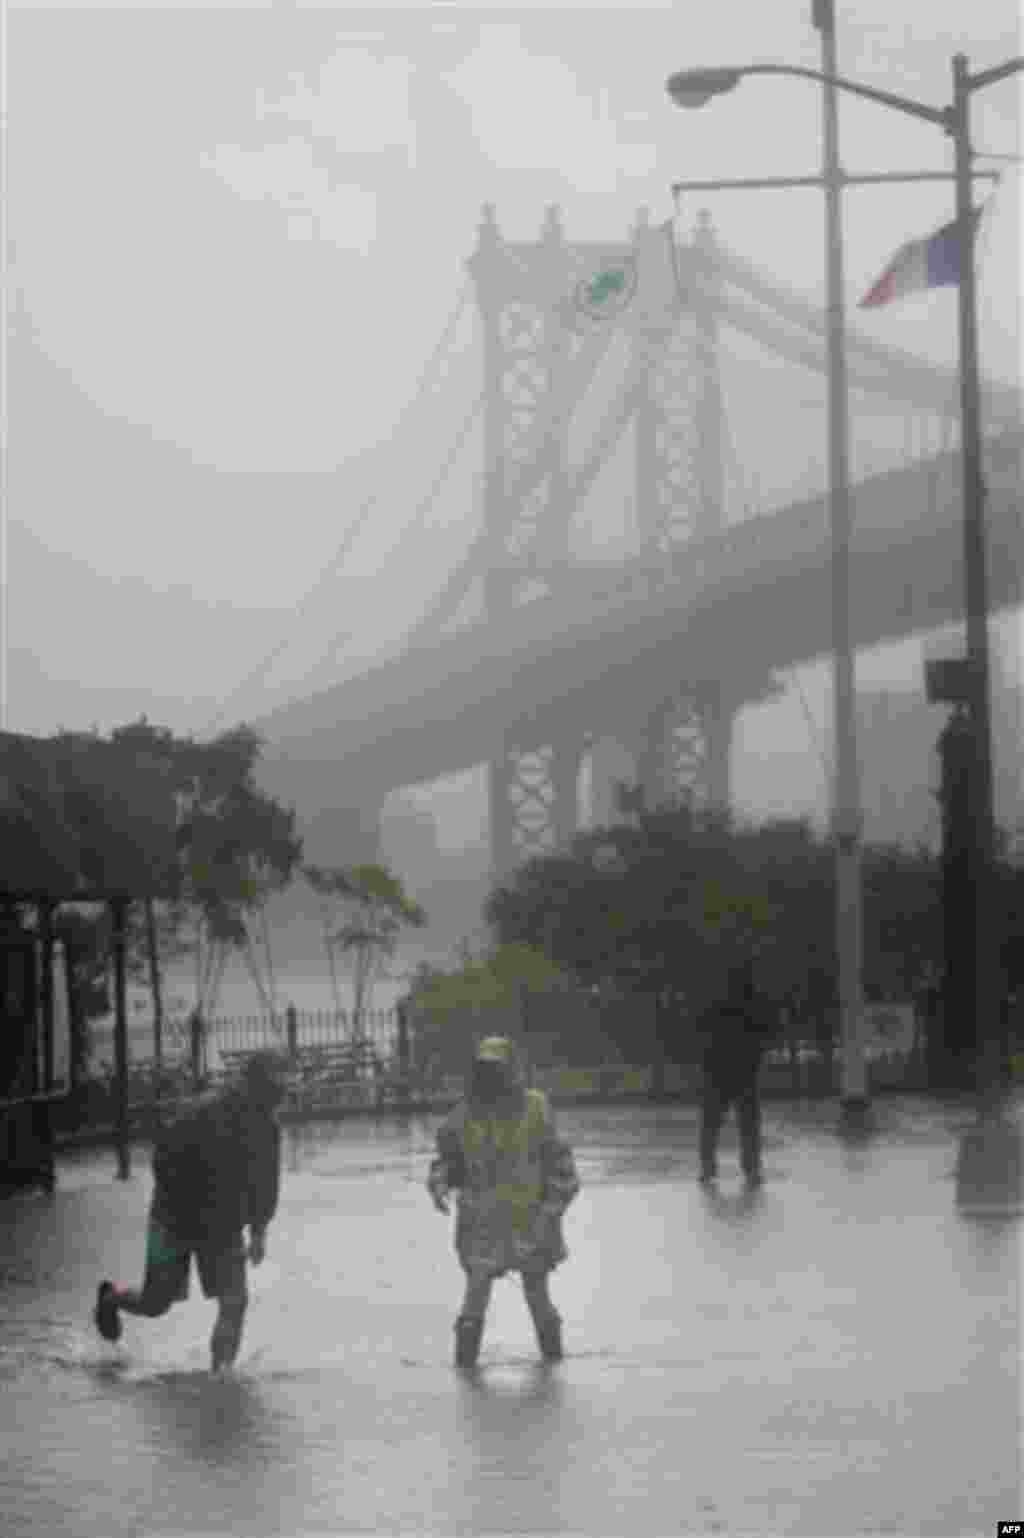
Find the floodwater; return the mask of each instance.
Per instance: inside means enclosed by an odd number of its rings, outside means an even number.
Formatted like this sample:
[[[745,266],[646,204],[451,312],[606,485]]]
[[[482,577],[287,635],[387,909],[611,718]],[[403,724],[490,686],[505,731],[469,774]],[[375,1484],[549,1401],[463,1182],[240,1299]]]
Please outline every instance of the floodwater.
[[[135,1150],[132,1180],[117,1183],[111,1153],[79,1155],[63,1163],[55,1198],[26,1194],[0,1206],[0,1509],[6,1538],[199,1538],[206,1534],[293,1538],[307,1534],[801,1534],[988,1534],[1022,1514],[1018,1473],[1020,1223],[959,1217],[951,1178],[957,1123],[933,1107],[887,1104],[874,1142],[851,1149],[833,1136],[831,1108],[766,1107],[766,1189],[752,1201],[739,1195],[734,1137],[725,1138],[721,1194],[709,1198],[696,1187],[696,1112],[641,1108],[563,1112],[561,1121],[576,1149],[584,1189],[565,1222],[570,1257],[551,1285],[565,1322],[566,1361],[540,1365],[518,1282],[497,1284],[478,1374],[463,1378],[449,1361],[460,1283],[450,1224],[433,1210],[423,1188],[434,1123],[341,1123],[288,1130],[281,1204],[263,1267],[253,1270],[246,1338],[235,1377],[213,1381],[205,1369],[212,1307],[197,1294],[157,1322],[128,1319],[119,1345],[100,1342],[88,1319],[98,1278],[137,1279],[150,1183],[146,1149]]]

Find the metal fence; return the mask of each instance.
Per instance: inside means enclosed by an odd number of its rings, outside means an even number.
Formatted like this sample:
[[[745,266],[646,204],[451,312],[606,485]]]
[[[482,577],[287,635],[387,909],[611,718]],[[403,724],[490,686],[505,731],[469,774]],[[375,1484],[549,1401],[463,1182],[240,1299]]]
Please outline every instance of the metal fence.
[[[392,1080],[397,1074],[397,1011],[299,1011],[291,1007],[277,1015],[217,1016],[207,1022],[204,1042],[207,1071],[222,1072],[247,1054],[267,1049],[285,1053],[304,1082],[331,1081],[338,1085],[360,1079]],[[696,1064],[666,1064],[659,1070],[651,1066],[608,1061],[581,1067],[540,1057],[533,1082],[553,1094],[576,1096],[650,1093],[657,1090],[685,1094],[699,1088],[700,1074]],[[828,1054],[818,1042],[807,1041],[768,1051],[761,1074],[765,1093],[805,1095],[837,1093],[839,1086],[839,1053]],[[922,1050],[870,1053],[868,1072],[870,1085],[877,1090],[925,1090],[928,1084]],[[446,1096],[460,1079],[438,1064],[426,1074],[413,1074],[423,1091],[443,1085]]]
[[[286,1077],[287,1089],[282,1111],[287,1119],[325,1119],[349,1114],[409,1110],[441,1114],[465,1092],[462,1074],[402,1072],[394,1056],[381,1057],[361,1047],[300,1046]],[[554,1066],[535,1070],[530,1079],[557,1104],[640,1103],[666,1097],[691,1106],[699,1101],[700,1071],[696,1064],[612,1064],[580,1067]],[[126,1088],[129,1124],[134,1135],[149,1136],[174,1105],[188,1101],[196,1088],[190,1065],[183,1062],[156,1077],[152,1063],[132,1069]],[[93,1079],[47,1108],[52,1129],[59,1135],[72,1137],[108,1133],[117,1116],[117,1096],[113,1074]],[[764,1099],[824,1099],[839,1093],[839,1063],[820,1058],[791,1061],[773,1053],[762,1066],[761,1087]],[[871,1094],[929,1093],[925,1066],[919,1057],[893,1054],[876,1058],[868,1065]],[[223,1082],[248,1054],[244,1049],[227,1056],[206,1083]],[[1012,1063],[1014,1083],[1024,1086],[1024,1055],[1018,1055]]]
[[[294,1051],[301,1049],[334,1047],[361,1042],[369,1043],[377,1052],[387,1055],[393,1050],[397,1022],[395,1010],[351,1011],[299,1011],[291,1007],[275,1015],[215,1016],[206,1022],[206,1040],[208,1047],[222,1054],[249,1053],[261,1050]]]
[[[162,1072],[158,1075],[151,1057],[131,1062],[126,1092],[133,1116],[160,1102],[165,1106],[191,1094],[200,1082],[218,1082],[234,1075],[249,1054],[268,1049],[279,1052],[288,1064],[285,1111],[304,1117],[410,1105],[442,1109],[463,1093],[464,1049],[472,1036],[491,1033],[496,1021],[472,1018],[461,1033],[449,1025],[440,1037],[414,1018],[410,1023],[411,1060],[399,1061],[398,1012],[394,1009],[356,1012],[343,1010],[300,1011],[290,1006],[280,1013],[211,1017],[193,1034],[186,1028],[166,1033]],[[672,1098],[693,1103],[700,1093],[701,1075],[697,1063],[624,1063],[597,1020],[588,1016],[569,1038],[532,1027],[556,1022],[530,1019],[529,1040],[533,1083],[561,1103]],[[766,1053],[760,1082],[765,1098],[821,1098],[839,1093],[840,1056],[818,1042],[793,1040]],[[915,1052],[872,1053],[867,1067],[871,1093],[928,1093],[929,1085],[922,1041]],[[113,1073],[93,1075],[55,1115],[66,1126],[98,1125],[109,1120],[115,1101]],[[1015,1063],[1016,1078],[1024,1078],[1024,1063]]]

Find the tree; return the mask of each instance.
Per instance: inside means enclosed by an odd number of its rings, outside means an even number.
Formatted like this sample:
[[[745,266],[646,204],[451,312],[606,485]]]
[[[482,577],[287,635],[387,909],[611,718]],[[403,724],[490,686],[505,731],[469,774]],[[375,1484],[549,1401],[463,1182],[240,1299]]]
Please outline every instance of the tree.
[[[621,990],[649,995],[656,1003],[653,1051],[666,1046],[684,1014],[699,1014],[716,987],[719,958],[731,957],[747,940],[768,900],[737,865],[729,820],[719,813],[702,813],[685,803],[655,812],[638,812],[634,822],[581,835],[566,851],[532,860],[492,894],[485,911],[502,941],[534,945],[588,988]]]
[[[521,1011],[525,996],[541,994],[565,985],[565,974],[537,949],[520,943],[510,943],[496,948],[489,954],[480,957],[466,956],[459,967],[451,971],[429,968],[418,974],[416,996],[419,1004],[441,1019],[465,1009],[484,1011],[491,1008]]]
[[[486,911],[501,940],[535,945],[588,989],[610,996],[633,993],[649,996],[655,1008],[638,1012],[626,1047],[648,1052],[655,1062],[685,1058],[693,1048],[693,1026],[722,993],[729,972],[740,960],[755,959],[761,990],[778,1004],[800,987],[810,992],[808,972],[817,965],[831,970],[828,852],[805,823],[785,822],[746,828],[721,811],[703,812],[685,802],[651,812],[637,807],[632,822],[582,835],[565,851],[531,860],[491,894]],[[641,1037],[643,1019],[651,1021],[646,1039]]]
[[[214,1008],[228,957],[235,950],[245,957],[265,1009],[276,1011],[266,911],[268,897],[289,884],[303,854],[294,813],[260,790],[253,777],[263,741],[251,728],[241,725],[203,744],[142,720],[113,731],[110,740],[160,765],[171,782],[177,810],[175,881],[167,900],[155,906],[152,923],[147,915],[134,915],[129,937],[130,957],[137,973],[147,968],[153,978],[152,942],[155,931],[160,962],[191,953],[195,962],[195,1005],[204,1019]],[[262,975],[256,957],[261,949],[267,961]]]
[[[330,970],[336,1010],[342,1011],[337,965],[339,958],[349,971],[352,984],[354,1017],[360,1030],[371,1003],[376,982],[386,974],[387,965],[396,952],[400,934],[407,927],[423,928],[428,921],[424,910],[406,894],[402,882],[383,864],[363,864],[329,868],[310,865],[303,867],[303,875],[320,900],[324,942]]]
[[[866,847],[863,863],[864,912],[864,964],[865,992],[882,1000],[912,999],[941,970],[943,953],[941,868],[937,859],[927,848],[907,849],[891,845]]]
[[[458,965],[448,970],[423,964],[414,975],[409,1001],[417,1021],[418,1056],[454,1070],[465,1066],[475,1039],[483,1035],[512,1032],[524,1036],[527,1046],[537,1004],[553,995],[563,994],[572,981],[538,949],[517,942],[481,950],[465,946]]]

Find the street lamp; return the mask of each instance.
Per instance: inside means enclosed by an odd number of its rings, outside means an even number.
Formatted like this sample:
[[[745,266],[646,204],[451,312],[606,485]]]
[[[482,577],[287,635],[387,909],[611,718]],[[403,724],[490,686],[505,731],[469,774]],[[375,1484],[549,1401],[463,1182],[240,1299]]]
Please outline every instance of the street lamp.
[[[737,68],[716,68],[677,72],[667,81],[667,91],[677,106],[689,108],[703,107],[713,96],[728,92],[738,84],[744,72]]]
[[[977,1056],[983,1106],[995,1098],[1000,1070],[993,1058],[996,1047],[994,985],[996,980],[994,881],[995,840],[987,616],[988,609],[980,423],[973,210],[971,202],[972,156],[969,133],[969,99],[974,92],[1024,69],[1021,57],[970,76],[966,56],[959,54],[952,60],[953,104],[942,109],[839,77],[832,68],[818,71],[798,66],[767,64],[679,71],[667,81],[667,93],[678,106],[697,107],[735,88],[744,76],[773,74],[804,78],[873,101],[942,128],[954,140],[956,200],[959,253],[958,311],[966,642],[973,775],[971,851],[975,904],[971,949],[975,1027],[984,1046]],[[837,698],[837,857],[840,880],[840,918],[842,914],[843,834],[841,801],[843,736],[839,729]],[[859,994],[859,979],[844,978],[840,943],[840,993],[846,1005]],[[850,532],[839,526],[838,565],[843,565],[843,536]],[[833,483],[833,538],[837,532],[837,507]],[[836,316],[840,296],[830,294],[830,311]],[[828,180],[838,186],[839,176],[835,166]],[[842,585],[834,567],[834,592]],[[839,392],[832,382],[833,405]]]

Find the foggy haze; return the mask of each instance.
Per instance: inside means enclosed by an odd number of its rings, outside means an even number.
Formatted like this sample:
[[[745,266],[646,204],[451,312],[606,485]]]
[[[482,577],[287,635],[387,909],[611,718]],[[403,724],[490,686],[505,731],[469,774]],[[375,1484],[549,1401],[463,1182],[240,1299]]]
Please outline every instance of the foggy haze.
[[[818,92],[795,82],[756,82],[698,114],[680,114],[663,93],[670,67],[766,59],[818,66],[808,4],[724,2],[695,21],[679,6],[632,8],[221,9],[11,7],[9,27],[10,444],[4,725],[20,732],[112,726],[139,715],[197,734],[323,688],[394,648],[470,545],[482,452],[476,435],[429,512],[416,511],[483,380],[472,302],[461,318],[445,379],[400,420],[461,289],[485,201],[508,239],[536,239],[548,204],[559,203],[568,240],[626,240],[641,206],[658,222],[673,213],[669,184],[676,178],[816,173],[820,164]],[[819,492],[824,484],[824,384],[789,366],[774,369],[734,339],[723,351],[730,517]],[[855,78],[941,105],[950,98],[950,55],[962,47],[976,70],[1019,49],[1016,7],[998,0],[963,9],[947,0],[929,7],[875,0],[838,8],[840,69]],[[952,183],[849,191],[844,201],[849,322],[867,334],[952,368],[956,357],[955,290],[935,290],[869,316],[854,306],[900,245],[951,218]],[[777,702],[745,712],[738,725],[732,789],[740,805],[758,812],[824,810],[829,669],[819,661]],[[821,302],[824,269],[821,195],[804,191],[687,197],[678,211],[681,240],[707,206],[721,241],[752,264]],[[979,240],[981,357],[988,376],[1014,382],[1019,376],[1019,172],[1007,161]],[[855,101],[841,105],[842,158],[848,170],[949,168],[948,143],[934,129]],[[581,520],[581,539],[606,560],[628,542],[628,472],[611,467]],[[1010,156],[1019,148],[1020,87],[1012,80],[979,95],[972,109],[975,145]],[[904,454],[909,423],[854,409],[854,466],[866,474]],[[480,783],[463,779],[432,794],[443,844],[457,846],[481,830]],[[919,640],[860,658],[861,688],[920,686]],[[1020,621],[996,627],[1011,698],[1020,685]],[[360,530],[334,572],[331,562],[362,508]],[[267,674],[237,688],[285,640],[288,644]],[[770,421],[762,411],[766,384],[778,409]]]

